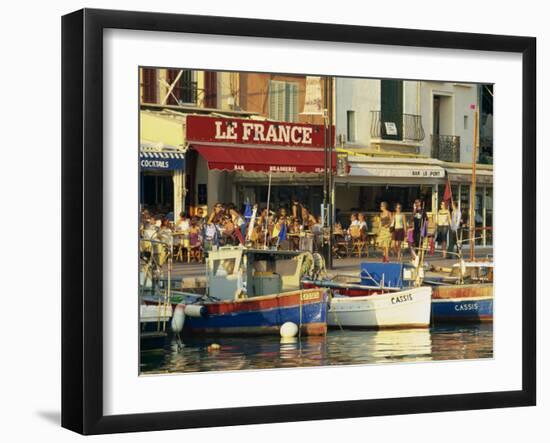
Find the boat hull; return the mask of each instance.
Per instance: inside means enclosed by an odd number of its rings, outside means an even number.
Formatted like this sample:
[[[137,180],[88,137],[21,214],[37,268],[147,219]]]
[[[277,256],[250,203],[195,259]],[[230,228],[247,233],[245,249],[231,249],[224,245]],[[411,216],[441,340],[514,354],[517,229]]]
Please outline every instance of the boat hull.
[[[475,284],[473,285],[463,285],[441,286],[433,289],[432,300],[432,318],[434,323],[453,322],[491,322],[493,319],[493,284]]]
[[[493,298],[467,297],[462,298],[450,299],[438,299],[432,300],[432,318],[434,323],[444,323],[455,322],[459,323],[466,322],[493,322]]]
[[[169,336],[170,326],[170,321],[173,313],[172,306],[168,305],[165,306],[157,304],[153,305],[142,304],[140,307],[140,349],[146,349],[162,347],[165,343]]]
[[[396,328],[429,327],[430,321],[431,287],[421,287],[402,291],[358,297],[334,297],[331,301],[327,322],[330,327],[362,328],[373,329]]]
[[[203,304],[207,308],[205,317],[185,317],[183,331],[187,333],[241,335],[278,335],[282,324],[286,322],[292,322],[299,326],[300,334],[305,335],[325,335],[327,331],[328,292],[323,289],[304,290],[239,300]]]

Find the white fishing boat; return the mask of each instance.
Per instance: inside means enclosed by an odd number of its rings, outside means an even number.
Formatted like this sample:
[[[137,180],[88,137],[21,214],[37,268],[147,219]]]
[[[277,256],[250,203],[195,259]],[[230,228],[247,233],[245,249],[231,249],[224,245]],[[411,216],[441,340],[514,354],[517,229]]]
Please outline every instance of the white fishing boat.
[[[430,327],[431,297],[432,289],[428,287],[416,287],[407,290],[397,291],[390,291],[364,296],[335,296],[331,298],[327,319],[328,327],[346,327],[382,329],[387,328],[403,328]]]

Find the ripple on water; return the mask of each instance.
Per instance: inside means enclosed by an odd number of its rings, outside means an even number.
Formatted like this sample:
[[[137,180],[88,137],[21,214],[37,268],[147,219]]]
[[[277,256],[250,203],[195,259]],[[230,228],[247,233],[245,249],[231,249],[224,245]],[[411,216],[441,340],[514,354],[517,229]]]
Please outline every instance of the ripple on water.
[[[493,335],[492,324],[460,325],[441,326],[429,329],[413,329],[370,331],[366,330],[331,330],[326,337],[305,337],[293,340],[282,340],[278,337],[263,336],[255,337],[184,337],[184,347],[179,349],[175,341],[166,344],[164,348],[152,350],[144,350],[141,354],[140,368],[142,373],[162,373],[228,371],[247,369],[312,367],[316,366],[387,363],[392,362],[415,362],[420,361],[493,358]],[[220,345],[219,349],[208,348],[213,342]]]

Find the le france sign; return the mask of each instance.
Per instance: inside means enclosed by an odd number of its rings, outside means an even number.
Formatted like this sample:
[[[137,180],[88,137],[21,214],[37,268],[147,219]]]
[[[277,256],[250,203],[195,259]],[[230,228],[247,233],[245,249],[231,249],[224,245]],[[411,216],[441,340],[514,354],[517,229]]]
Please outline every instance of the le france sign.
[[[243,119],[202,116],[192,116],[187,116],[186,127],[186,135],[188,142],[247,144],[317,148],[322,149],[325,145],[325,135],[324,126],[307,124]],[[334,130],[332,130],[332,143],[334,143]]]

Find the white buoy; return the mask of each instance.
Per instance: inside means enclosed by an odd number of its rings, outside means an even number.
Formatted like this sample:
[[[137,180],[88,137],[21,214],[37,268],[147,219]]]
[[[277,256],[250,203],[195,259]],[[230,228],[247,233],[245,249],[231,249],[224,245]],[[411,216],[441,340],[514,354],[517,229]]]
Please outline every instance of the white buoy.
[[[206,307],[202,305],[186,305],[184,309],[184,312],[186,316],[191,317],[204,317],[206,314]]]
[[[286,322],[281,326],[280,331],[280,333],[281,337],[285,338],[289,338],[294,337],[298,334],[298,327],[295,323],[291,322]]]
[[[176,333],[180,333],[183,329],[184,324],[185,320],[185,305],[183,304],[178,304],[175,309],[173,315],[171,323],[171,327],[173,332]]]

